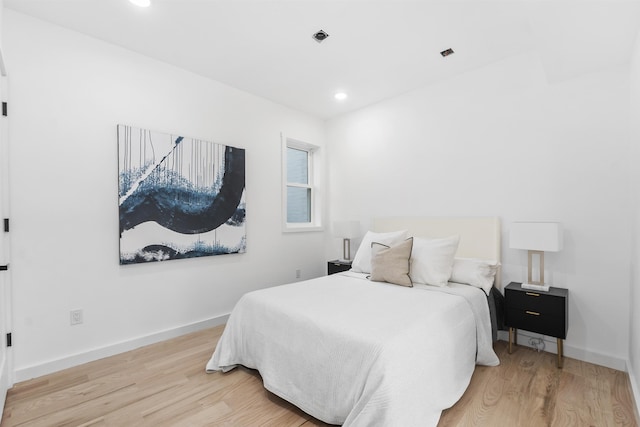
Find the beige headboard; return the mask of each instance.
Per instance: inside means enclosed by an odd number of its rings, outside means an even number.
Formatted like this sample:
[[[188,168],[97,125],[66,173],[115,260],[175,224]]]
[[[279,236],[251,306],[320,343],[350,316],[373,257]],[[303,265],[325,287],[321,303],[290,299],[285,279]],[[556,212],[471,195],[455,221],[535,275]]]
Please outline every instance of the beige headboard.
[[[374,218],[373,223],[373,231],[380,232],[385,232],[405,229],[409,231],[410,236],[430,238],[435,238],[459,235],[460,240],[456,256],[461,257],[501,261],[501,236],[500,219],[495,217],[392,217],[390,218]],[[500,270],[496,277],[496,287],[501,288]]]

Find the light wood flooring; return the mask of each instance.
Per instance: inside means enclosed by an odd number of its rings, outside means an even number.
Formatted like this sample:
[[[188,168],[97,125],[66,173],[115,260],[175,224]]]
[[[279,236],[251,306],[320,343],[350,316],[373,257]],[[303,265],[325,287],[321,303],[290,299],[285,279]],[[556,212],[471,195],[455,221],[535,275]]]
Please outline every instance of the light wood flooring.
[[[9,391],[1,427],[25,426],[328,426],[265,390],[257,372],[243,368],[226,373],[205,374],[204,368],[222,331],[221,326],[153,345],[17,384]],[[556,356],[519,346],[512,355],[507,354],[505,342],[497,342],[495,347],[501,362],[500,367],[477,367],[467,391],[456,405],[444,412],[438,426],[637,426],[638,422],[628,377],[626,373],[567,358],[562,369],[556,369]]]

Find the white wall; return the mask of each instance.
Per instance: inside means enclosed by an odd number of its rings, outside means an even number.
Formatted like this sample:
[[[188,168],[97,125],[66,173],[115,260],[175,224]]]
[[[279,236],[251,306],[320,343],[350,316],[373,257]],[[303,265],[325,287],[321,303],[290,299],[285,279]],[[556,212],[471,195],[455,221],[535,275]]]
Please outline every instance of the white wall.
[[[633,230],[632,234],[633,244],[629,303],[630,307],[630,329],[629,340],[630,344],[629,355],[629,371],[637,405],[640,405],[640,289],[637,289],[640,285],[640,166],[640,109],[640,33],[638,33],[633,51],[630,70],[631,82],[631,114],[630,118],[631,130],[631,154],[630,158],[633,166],[631,170],[631,184],[633,208],[632,212]]]
[[[628,69],[615,69],[549,85],[538,55],[532,52],[510,58],[483,68],[328,121],[327,133],[330,173],[330,215],[334,218],[353,218],[362,220],[364,232],[372,217],[409,215],[500,216],[503,224],[503,282],[520,281],[526,276],[526,251],[508,249],[509,224],[518,220],[550,220],[563,222],[565,230],[564,251],[545,256],[547,281],[570,290],[569,329],[565,349],[566,355],[622,369],[628,356],[629,311],[630,217],[628,149],[629,85]],[[547,346],[553,350],[555,339]]]
[[[295,269],[302,269],[302,279],[325,274],[324,233],[282,234],[281,229],[281,198],[280,133],[324,147],[324,122],[166,64],[5,9],[4,24],[4,44],[9,76],[12,219],[15,365],[17,381],[125,348],[128,341],[150,336],[165,337],[163,331],[177,331],[186,326],[224,318],[241,295],[247,291],[295,280]],[[163,132],[178,133],[246,149],[247,253],[122,267],[118,265],[117,124],[127,124]],[[69,312],[73,309],[84,309],[84,324],[70,327]]]

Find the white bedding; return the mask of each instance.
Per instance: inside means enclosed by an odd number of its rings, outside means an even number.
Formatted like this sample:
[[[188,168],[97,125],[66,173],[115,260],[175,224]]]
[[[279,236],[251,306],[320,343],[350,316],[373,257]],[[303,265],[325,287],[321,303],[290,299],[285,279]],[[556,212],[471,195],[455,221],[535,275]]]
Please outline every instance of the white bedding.
[[[234,309],[212,357],[206,367],[207,372],[231,370],[238,364],[259,370],[267,389],[324,422],[349,426],[436,426],[442,410],[451,406],[460,398],[468,385],[476,363],[493,366],[500,363],[492,347],[490,317],[485,294],[478,288],[455,284],[445,287],[418,286],[410,288],[365,280],[363,274],[343,273],[252,292],[243,296]]]

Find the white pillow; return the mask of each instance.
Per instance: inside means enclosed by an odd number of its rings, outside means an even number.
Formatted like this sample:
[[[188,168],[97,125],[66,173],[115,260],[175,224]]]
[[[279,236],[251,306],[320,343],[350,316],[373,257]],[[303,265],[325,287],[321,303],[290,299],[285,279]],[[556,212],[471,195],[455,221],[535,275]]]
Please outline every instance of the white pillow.
[[[467,258],[455,258],[453,265],[453,269],[450,281],[458,283],[467,284],[483,289],[488,295],[494,283],[495,276],[500,265],[498,261],[491,261]]]
[[[413,283],[430,285],[443,287],[447,285],[452,273],[453,264],[459,241],[459,235],[443,238],[432,239],[418,238],[414,238],[413,248],[411,258],[411,267],[410,276]]]
[[[371,259],[372,255],[371,246],[373,242],[375,242],[390,246],[400,242],[406,240],[407,236],[407,230],[400,230],[400,231],[381,233],[377,233],[369,231],[365,234],[353,260],[351,271],[362,273],[371,273]]]

